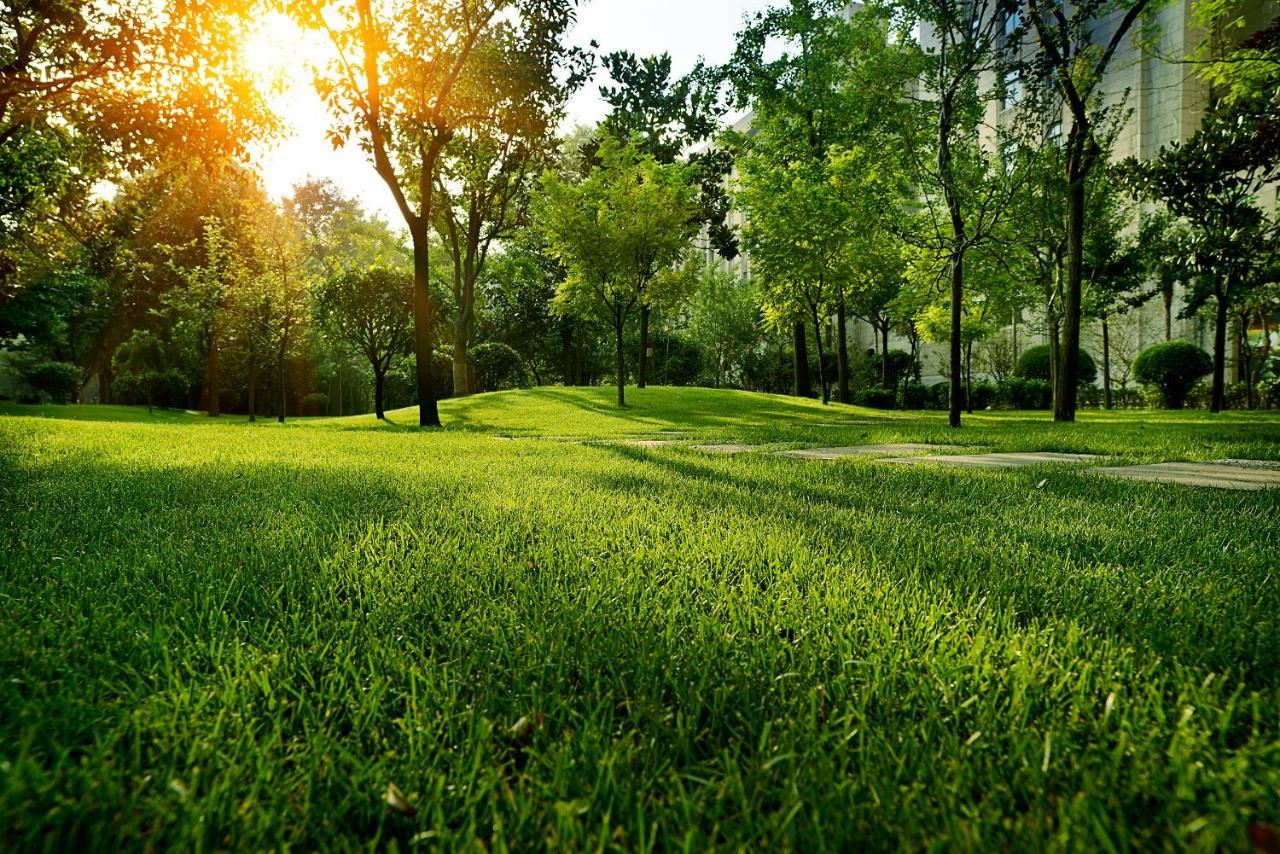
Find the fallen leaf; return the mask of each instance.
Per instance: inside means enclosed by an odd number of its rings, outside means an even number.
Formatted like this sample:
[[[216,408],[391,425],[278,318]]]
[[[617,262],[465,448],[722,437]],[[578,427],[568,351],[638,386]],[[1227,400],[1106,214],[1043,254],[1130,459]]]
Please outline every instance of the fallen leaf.
[[[394,782],[388,782],[383,798],[391,810],[406,816],[414,816],[417,812],[417,808],[410,804],[404,794]]]

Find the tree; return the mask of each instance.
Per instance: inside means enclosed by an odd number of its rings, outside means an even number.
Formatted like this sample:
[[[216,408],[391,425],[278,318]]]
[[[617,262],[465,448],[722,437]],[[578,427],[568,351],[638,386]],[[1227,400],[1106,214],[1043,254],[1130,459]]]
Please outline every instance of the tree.
[[[949,424],[960,427],[964,370],[965,264],[967,253],[989,242],[1008,213],[1012,199],[1025,178],[1029,147],[1019,144],[1026,135],[1020,121],[1001,128],[996,135],[999,163],[979,138],[985,106],[1009,91],[1001,91],[1007,71],[1017,71],[1012,52],[1001,49],[1006,12],[994,3],[958,3],[953,0],[910,0],[901,4],[899,39],[911,39],[910,29],[917,26],[936,40],[925,49],[915,109],[904,114],[901,145],[923,203],[923,227],[914,236],[915,242],[945,262],[949,285],[950,329],[946,337],[949,342],[950,401]],[[1017,113],[1021,121],[1034,120],[1030,110]]]
[[[474,104],[484,101],[486,92],[531,71],[522,64],[535,59],[539,76],[567,53],[560,40],[574,19],[573,0],[442,0],[426,4],[400,0],[375,5],[371,0],[352,0],[336,7],[321,0],[301,0],[283,5],[302,25],[325,32],[334,49],[334,59],[317,83],[336,120],[331,134],[336,144],[354,138],[371,157],[375,171],[389,189],[410,232],[414,259],[414,342],[420,426],[440,426],[431,366],[438,311],[430,290],[430,235],[439,214],[437,194],[445,148],[471,117]],[[524,48],[516,53],[505,52],[501,46],[515,42]],[[506,64],[509,57],[520,57],[521,66]]]
[[[293,223],[276,210],[265,211],[260,224],[260,239],[261,275],[259,282],[269,302],[267,337],[273,354],[279,395],[278,421],[284,424],[287,414],[288,387],[286,368],[287,361],[302,343],[300,332],[309,319],[308,311],[310,278],[306,271],[301,236]]]
[[[1067,213],[1065,269],[1062,310],[1062,337],[1055,380],[1054,413],[1055,421],[1074,421],[1077,405],[1077,355],[1080,345],[1088,184],[1096,166],[1103,161],[1108,148],[1100,143],[1096,130],[1110,109],[1101,103],[1100,86],[1116,52],[1146,9],[1153,7],[1152,0],[1078,0],[1069,6],[1048,0],[1029,0],[1029,18],[1037,36],[1043,77],[1051,79],[1061,93],[1071,120],[1064,149]],[[1093,37],[1103,19],[1123,10],[1123,15],[1103,44],[1096,43]]]
[[[626,367],[623,336],[628,319],[641,304],[656,306],[679,301],[691,278],[684,266],[696,229],[697,188],[688,166],[681,164],[661,164],[650,155],[642,155],[633,142],[622,146],[607,136],[600,140],[599,162],[580,183],[572,184],[553,171],[544,173],[534,219],[544,231],[551,254],[562,262],[569,273],[555,297],[561,312],[604,315],[614,331],[618,406],[625,405]]]
[[[194,3],[171,0],[143,4],[114,0],[15,0],[6,4],[0,33],[0,172],[4,177],[0,198],[0,305],[20,289],[41,285],[50,260],[67,251],[66,244],[87,245],[94,241],[93,221],[101,205],[92,197],[95,185],[141,171],[176,151],[209,155],[235,153],[273,124],[258,92],[250,84],[233,51],[224,49],[247,12],[246,4],[224,0]]]
[[[688,330],[693,339],[711,360],[715,388],[721,388],[736,370],[740,378],[748,355],[759,341],[761,319],[757,296],[750,281],[708,265],[703,271],[691,300]]]
[[[1163,202],[1169,212],[1187,225],[1176,254],[1184,260],[1189,291],[1184,312],[1193,313],[1212,300],[1214,305],[1213,385],[1211,411],[1218,412],[1225,408],[1226,339],[1231,308],[1257,287],[1274,280],[1280,244],[1280,219],[1263,211],[1258,204],[1259,192],[1280,177],[1280,135],[1274,132],[1280,121],[1280,101],[1267,97],[1239,101],[1206,114],[1198,132],[1184,143],[1167,146],[1151,162],[1126,161],[1125,172],[1137,194]]]
[[[640,58],[631,52],[620,51],[604,55],[603,63],[616,86],[600,86],[601,97],[612,109],[601,124],[601,130],[624,144],[634,137],[641,151],[666,164],[679,161],[687,149],[708,139],[716,129],[719,107],[715,75],[700,63],[691,73],[673,80],[670,54]],[[728,152],[711,147],[689,153],[685,161],[693,166],[702,191],[697,219],[706,230],[708,242],[722,258],[731,259],[738,254],[737,240],[725,222],[730,208],[725,183],[733,164]],[[637,387],[646,387],[650,354],[650,306],[641,304]]]
[[[809,394],[807,347],[804,323],[812,321],[822,364],[821,324],[833,313],[837,316],[839,398],[848,402],[847,313],[854,237],[880,229],[876,200],[882,192],[854,176],[878,175],[865,151],[890,149],[884,142],[889,117],[900,99],[883,95],[911,79],[904,52],[889,42],[887,17],[870,9],[848,14],[847,4],[834,0],[795,0],[755,16],[738,35],[735,53],[721,74],[732,83],[739,105],[753,107],[752,133],[729,138],[740,151],[736,198],[747,219],[744,236],[754,271],[765,271],[766,312],[773,324],[792,324],[795,341],[795,388],[798,395]],[[824,371],[821,380],[824,402],[830,395]]]
[[[322,281],[314,291],[315,312],[322,328],[341,343],[349,352],[367,359],[375,377],[375,412],[378,420],[384,420],[384,396],[385,380],[395,358],[410,351],[412,343],[412,280],[406,275],[384,268],[372,268],[364,271],[348,271]]]
[[[1098,319],[1101,326],[1104,394],[1104,407],[1109,410],[1113,407],[1112,374],[1111,320],[1116,316],[1124,314],[1143,303],[1151,294],[1142,294],[1144,270],[1138,245],[1124,234],[1132,219],[1132,210],[1122,202],[1119,181],[1107,180],[1100,183],[1105,189],[1099,215],[1088,219],[1083,258],[1084,285],[1082,293],[1084,315]]]

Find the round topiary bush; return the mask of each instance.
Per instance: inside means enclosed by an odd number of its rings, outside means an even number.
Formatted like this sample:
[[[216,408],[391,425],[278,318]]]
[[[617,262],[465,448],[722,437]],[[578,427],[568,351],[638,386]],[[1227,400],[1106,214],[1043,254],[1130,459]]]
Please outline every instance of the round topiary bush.
[[[1051,347],[1047,344],[1027,348],[1019,358],[1014,371],[1014,376],[1025,379],[1034,379],[1051,381]],[[1078,385],[1092,385],[1097,377],[1097,369],[1095,361],[1085,350],[1081,349],[1078,355]]]
[[[1187,397],[1199,379],[1211,373],[1213,369],[1212,359],[1205,351],[1191,342],[1178,340],[1159,343],[1143,351],[1134,362],[1133,368],[1134,376],[1139,382],[1152,387],[1158,391],[1161,405],[1169,409],[1181,409],[1185,406]]]
[[[486,342],[471,348],[468,353],[468,359],[476,371],[477,388],[481,393],[522,387],[528,384],[528,370],[522,357],[510,346],[497,342]]]

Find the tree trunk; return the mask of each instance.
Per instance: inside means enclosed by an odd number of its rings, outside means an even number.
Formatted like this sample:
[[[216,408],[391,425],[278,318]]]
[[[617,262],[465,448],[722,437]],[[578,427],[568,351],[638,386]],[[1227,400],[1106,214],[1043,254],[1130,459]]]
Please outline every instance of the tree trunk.
[[[617,405],[621,407],[625,406],[625,360],[623,338],[623,316],[620,309],[615,309],[614,313],[617,390]]]
[[[963,253],[953,250],[951,261],[951,309],[950,358],[950,380],[949,425],[953,428],[961,427],[962,385],[962,345]]]
[[[561,326],[562,359],[563,363],[562,383],[566,387],[574,385],[573,378],[574,367],[573,340],[573,326],[566,321],[562,321]]]
[[[843,299],[837,305],[837,339],[838,399],[841,404],[848,404],[850,400],[848,353],[847,340],[847,327],[846,306]]]
[[[1213,363],[1212,394],[1210,412],[1219,413],[1225,409],[1225,359],[1228,312],[1228,302],[1224,293],[1219,292],[1216,299]]]
[[[1171,285],[1162,289],[1163,304],[1164,310],[1165,340],[1172,341],[1172,307],[1174,292]]]
[[[280,389],[280,409],[278,415],[278,422],[282,424],[286,421],[287,396],[284,353],[282,348],[280,355],[278,357],[277,372]]]
[[[881,386],[887,389],[890,385],[889,342],[889,324],[887,321],[878,327],[881,339]]]
[[[459,324],[455,322],[454,329],[452,364],[452,370],[454,390],[454,396],[460,397],[470,395],[473,391],[470,384],[467,359],[468,343],[466,334],[459,329]]]
[[[1087,172],[1081,160],[1086,154],[1079,148],[1068,158],[1068,188],[1066,286],[1063,290],[1063,319],[1064,323],[1054,399],[1054,420],[1058,422],[1074,422],[1076,413],[1078,389],[1084,230],[1085,226],[1086,178]],[[1086,132],[1077,119],[1071,134],[1082,134]],[[1082,147],[1086,144],[1082,139],[1076,146]]]
[[[433,347],[432,308],[429,287],[429,229],[425,226],[411,229],[414,261],[414,336],[416,367],[416,382],[419,399],[419,425],[437,427],[441,425],[431,369]],[[424,200],[424,209],[430,210],[430,200]]]
[[[211,326],[208,344],[208,356],[206,378],[207,410],[209,417],[220,417],[220,387],[218,338],[216,324]]]
[[[795,395],[801,397],[812,397],[812,392],[807,349],[807,337],[804,321],[798,321],[793,325],[794,353],[794,379]]]
[[[649,359],[649,333],[650,307],[642,304],[640,308],[640,347],[637,377],[637,386],[642,389],[646,388]]]
[[[256,421],[256,399],[257,371],[256,356],[251,349],[249,357],[248,400],[248,419],[251,424]]]
[[[816,305],[811,306],[812,321],[815,333],[815,341],[818,352],[821,395],[823,405],[829,405],[829,386],[823,359],[824,353],[821,323]]]
[[[1110,366],[1109,322],[1105,316],[1102,320],[1103,344],[1103,368],[1104,390],[1104,408],[1109,410],[1113,408],[1111,373]]]
[[[375,412],[377,420],[385,420],[384,400],[385,371],[375,367]]]
[[[971,415],[974,411],[973,403],[971,361],[973,342],[971,341],[964,344],[965,352],[965,379],[966,401],[966,412]]]
[[[1059,369],[1059,355],[1061,351],[1061,342],[1059,320],[1056,314],[1051,316],[1049,323],[1049,337],[1050,357],[1049,364],[1050,374],[1051,396],[1052,401],[1057,402],[1057,381]]]

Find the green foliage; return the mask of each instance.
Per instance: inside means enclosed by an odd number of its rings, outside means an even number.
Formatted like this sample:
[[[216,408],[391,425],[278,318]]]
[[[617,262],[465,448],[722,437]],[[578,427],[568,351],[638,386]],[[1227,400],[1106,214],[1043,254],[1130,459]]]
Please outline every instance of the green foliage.
[[[1199,379],[1213,371],[1212,359],[1201,348],[1190,342],[1177,340],[1159,343],[1143,351],[1134,363],[1133,370],[1135,379],[1158,390],[1161,405],[1169,409],[1183,409],[1189,394]]]
[[[1018,360],[1013,375],[1018,378],[1051,381],[1051,349],[1049,344],[1032,346],[1023,351]],[[1082,349],[1078,353],[1078,378],[1081,386],[1092,385],[1097,379],[1097,366],[1091,355]]]
[[[761,316],[756,293],[750,281],[709,266],[702,273],[690,301],[689,335],[703,353],[706,373],[714,385],[741,383],[745,378],[746,363],[761,338]]]
[[[1012,376],[997,384],[994,404],[1002,408],[1020,410],[1048,410],[1052,403],[1052,386],[1047,378],[1034,377]]]
[[[897,395],[894,389],[874,386],[857,390],[853,395],[852,402],[856,405],[879,409],[896,409],[898,405]]]
[[[467,355],[476,372],[479,392],[491,392],[527,386],[530,380],[528,368],[519,353],[508,345],[496,342],[487,342],[472,347]]]
[[[49,361],[41,361],[33,364],[23,370],[23,377],[37,399],[43,398],[55,403],[65,404],[74,399],[80,387],[81,371],[76,365],[67,362]]]

